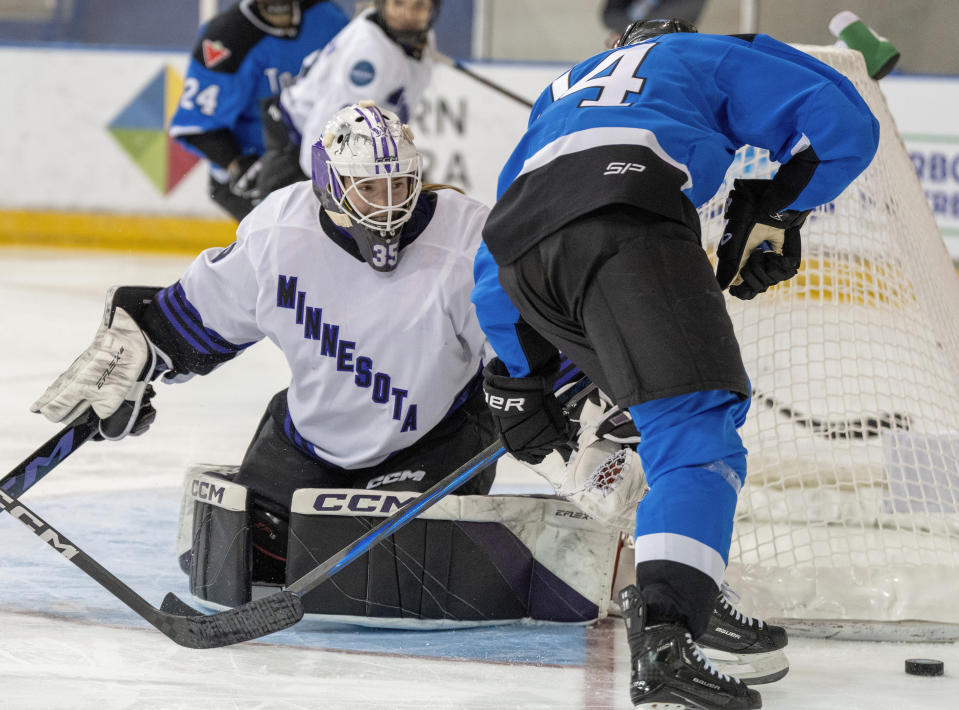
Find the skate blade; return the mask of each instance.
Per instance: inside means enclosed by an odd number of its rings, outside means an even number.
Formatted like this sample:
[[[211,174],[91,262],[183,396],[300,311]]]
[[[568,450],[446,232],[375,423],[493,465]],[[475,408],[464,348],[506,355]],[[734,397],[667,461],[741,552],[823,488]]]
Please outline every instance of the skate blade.
[[[762,653],[748,654],[741,654],[709,648],[702,648],[717,670],[725,674],[734,676],[748,685],[757,685],[775,682],[788,674],[789,666],[788,660],[782,650],[776,650]]]

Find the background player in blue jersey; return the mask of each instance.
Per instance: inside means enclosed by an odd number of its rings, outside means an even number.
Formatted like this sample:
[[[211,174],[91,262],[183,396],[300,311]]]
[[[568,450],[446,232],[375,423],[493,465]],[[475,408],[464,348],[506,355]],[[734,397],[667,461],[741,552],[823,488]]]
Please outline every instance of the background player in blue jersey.
[[[499,357],[486,367],[488,401],[508,404],[492,411],[506,448],[531,464],[567,442],[566,422],[544,385],[559,348],[632,417],[642,439],[638,449],[651,491],[636,509],[636,587],[629,586],[621,597],[632,656],[631,696],[634,704],[675,703],[671,707],[759,708],[761,697],[737,679],[717,673],[693,642],[705,629],[727,563],[735,506],[746,472],[746,453],[738,433],[749,406],[749,383],[721,290],[745,300],[796,274],[800,263],[800,229],[809,210],[836,197],[870,163],[878,144],[878,124],[850,82],[826,65],[769,37],[699,35],[690,24],[672,19],[630,24],[618,47],[583,61],[555,80],[534,104],[526,132],[500,174],[497,201],[483,230],[484,243],[476,257],[474,300],[481,323]],[[701,243],[697,208],[717,192],[737,149],[746,144],[764,148],[782,165],[773,180],[737,180],[726,205],[727,222],[715,276]]]
[[[337,4],[328,0],[242,0],[206,24],[193,51],[178,108],[168,131],[189,149],[210,161],[210,197],[238,221],[252,209],[252,203],[245,194],[254,176],[248,172],[264,150],[260,102],[278,92],[295,77],[304,58],[327,43],[348,21]]]

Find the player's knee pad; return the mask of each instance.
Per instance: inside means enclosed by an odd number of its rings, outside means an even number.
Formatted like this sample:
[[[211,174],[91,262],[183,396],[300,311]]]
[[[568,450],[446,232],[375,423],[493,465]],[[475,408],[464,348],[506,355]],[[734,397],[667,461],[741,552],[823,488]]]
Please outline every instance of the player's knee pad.
[[[558,622],[589,622],[607,614],[620,533],[590,518],[571,503],[549,496],[448,496],[338,573],[334,579],[303,597],[306,612],[362,625],[424,628],[502,623],[526,618]],[[294,494],[290,520],[287,579],[293,581],[344,548],[418,495],[414,492],[374,491],[351,489],[300,489]]]

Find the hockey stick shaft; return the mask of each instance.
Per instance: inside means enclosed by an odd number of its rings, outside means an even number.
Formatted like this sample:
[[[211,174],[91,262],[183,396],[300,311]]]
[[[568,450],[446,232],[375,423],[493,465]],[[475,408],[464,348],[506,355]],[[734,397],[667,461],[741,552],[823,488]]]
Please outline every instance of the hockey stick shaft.
[[[0,489],[14,497],[19,497],[50,472],[98,431],[99,420],[91,408],[75,418],[0,480]]]
[[[523,97],[488,79],[474,72],[463,64],[462,62],[439,52],[434,51],[433,56],[440,62],[466,75],[472,79],[497,92],[519,103],[528,108],[532,108],[533,103]]]

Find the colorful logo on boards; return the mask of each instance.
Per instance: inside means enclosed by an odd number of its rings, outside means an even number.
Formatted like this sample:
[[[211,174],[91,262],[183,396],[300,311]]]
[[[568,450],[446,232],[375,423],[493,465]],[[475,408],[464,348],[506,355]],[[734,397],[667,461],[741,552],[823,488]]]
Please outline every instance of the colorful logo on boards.
[[[166,132],[176,108],[183,89],[183,77],[170,66],[164,66],[108,125],[108,131],[122,148],[138,166],[160,193],[166,195],[185,177],[197,162],[199,158],[185,149]]]

